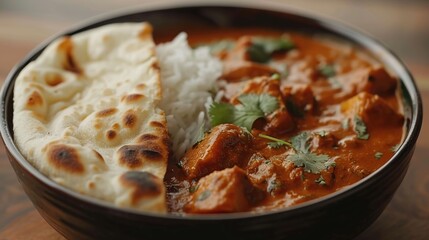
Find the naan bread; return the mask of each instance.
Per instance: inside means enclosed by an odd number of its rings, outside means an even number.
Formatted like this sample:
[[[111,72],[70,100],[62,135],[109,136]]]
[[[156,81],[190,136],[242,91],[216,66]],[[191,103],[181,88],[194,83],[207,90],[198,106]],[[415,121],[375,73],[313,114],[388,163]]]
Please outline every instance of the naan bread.
[[[156,212],[166,212],[165,188],[163,182],[169,153],[168,148],[169,141],[164,111],[158,108],[161,98],[160,72],[155,54],[155,45],[152,38],[152,27],[146,23],[125,23],[108,25],[71,36],[58,39],[48,46],[37,59],[26,66],[16,80],[14,92],[14,129],[15,141],[23,155],[40,171],[55,181],[78,192],[111,202],[118,206]]]

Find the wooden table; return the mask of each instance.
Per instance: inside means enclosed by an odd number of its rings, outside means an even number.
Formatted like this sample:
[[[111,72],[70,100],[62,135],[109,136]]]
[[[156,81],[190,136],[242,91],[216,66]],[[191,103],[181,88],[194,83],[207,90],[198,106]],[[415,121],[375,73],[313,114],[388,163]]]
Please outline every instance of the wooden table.
[[[406,63],[414,74],[422,95],[425,112],[429,110],[429,39],[429,3],[424,1],[408,1],[404,4],[399,1],[343,1],[339,0],[321,1],[304,1],[294,0],[286,2],[292,5],[341,19],[366,30],[385,42],[393,48]],[[126,6],[129,7],[143,2],[140,0],[132,0],[116,1],[112,0],[86,1],[82,0],[68,1],[40,0],[36,1],[14,0],[1,0],[0,5],[0,79],[3,81],[10,69],[35,46],[49,36],[91,16]],[[424,119],[422,129],[410,167],[404,181],[389,205],[377,221],[356,239],[429,239],[429,163],[427,156],[429,152],[429,123]],[[21,239],[25,240],[38,239],[64,239],[44,221],[34,208],[20,186],[7,158],[4,148],[0,145],[0,239]]]

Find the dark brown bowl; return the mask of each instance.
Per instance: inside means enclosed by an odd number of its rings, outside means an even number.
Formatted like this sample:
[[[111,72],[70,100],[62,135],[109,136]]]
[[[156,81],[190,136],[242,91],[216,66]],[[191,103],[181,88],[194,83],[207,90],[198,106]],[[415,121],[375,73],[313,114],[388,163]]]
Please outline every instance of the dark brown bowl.
[[[262,2],[258,3],[237,3],[211,4],[205,3],[193,4],[183,4],[173,7],[146,7],[142,9],[104,18],[65,32],[60,35],[69,35],[110,23],[150,21],[155,29],[155,38],[167,34],[199,28],[244,27],[248,26],[331,34],[360,46],[365,49],[401,79],[405,107],[407,128],[404,142],[392,158],[378,170],[359,182],[327,196],[295,206],[266,213],[245,213],[198,216],[183,216],[142,213],[131,209],[122,209],[105,202],[76,193],[50,180],[31,165],[21,154],[14,143],[12,122],[14,82],[21,70],[31,61],[36,59],[50,41],[44,43],[27,56],[25,60],[14,68],[8,76],[1,93],[1,133],[11,163],[25,191],[42,216],[59,232],[69,239],[170,239],[255,239],[308,239],[313,236],[319,239],[346,239],[354,237],[370,225],[381,213],[391,199],[406,173],[422,123],[422,103],[417,89],[412,77],[402,62],[384,46],[372,38],[339,23],[313,16],[289,9],[281,4]]]

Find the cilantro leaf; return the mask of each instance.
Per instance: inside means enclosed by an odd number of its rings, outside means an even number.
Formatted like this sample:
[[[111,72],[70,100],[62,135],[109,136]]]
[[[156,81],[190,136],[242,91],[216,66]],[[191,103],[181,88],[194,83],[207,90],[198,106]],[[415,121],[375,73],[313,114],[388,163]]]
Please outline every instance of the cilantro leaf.
[[[197,191],[199,187],[199,184],[195,184],[197,185],[192,185],[189,189],[189,193],[193,193]]]
[[[357,138],[363,140],[368,140],[369,138],[369,133],[367,132],[367,128],[365,124],[361,118],[357,115],[355,115],[353,120],[354,124],[354,129],[353,129],[356,133],[357,134]]]
[[[268,142],[268,146],[271,148],[277,149],[283,146],[285,146],[285,144],[280,142]]]
[[[328,155],[322,154],[318,155],[314,153],[310,152],[310,146],[309,142],[311,135],[309,132],[305,131],[299,134],[291,139],[291,143],[295,151],[295,154],[288,155],[288,159],[293,162],[296,166],[300,167],[304,167],[305,171],[313,173],[319,173],[323,170],[335,164]]]
[[[284,37],[280,37],[282,38],[255,38],[251,41],[255,44],[262,46],[264,50],[267,54],[271,54],[277,51],[282,51],[289,50],[295,47],[294,43],[288,38]]]
[[[264,116],[263,112],[257,109],[246,108],[242,106],[237,106],[236,109],[233,123],[236,125],[241,126],[245,128],[250,131],[252,128],[253,123],[258,119]]]
[[[259,96],[259,105],[262,111],[267,115],[273,112],[280,107],[277,99],[274,97],[268,94],[263,94],[261,95],[256,95]]]
[[[343,87],[341,83],[339,82],[337,78],[333,77],[329,77],[331,78],[328,78],[328,82],[329,82],[333,90],[334,89],[341,89]]]
[[[201,142],[204,137],[205,133],[205,126],[206,124],[204,120],[201,125],[200,125],[197,133],[194,137],[192,142],[195,147],[199,142]]]
[[[280,139],[276,138],[263,134],[259,134],[259,137],[267,139],[272,141],[273,142],[269,142],[268,145],[273,148],[280,148],[282,146],[287,146],[292,147],[291,143],[288,142]]]
[[[210,198],[211,192],[210,190],[206,190],[204,191],[197,197],[196,201],[203,201],[207,199],[209,196]]]
[[[399,149],[400,145],[401,144],[397,144],[393,146],[392,145],[391,150],[393,152],[395,152]]]
[[[326,182],[322,175],[320,175],[320,177],[314,181],[320,185],[326,185]]]
[[[347,118],[345,119],[341,122],[342,128],[344,130],[348,130],[349,128],[349,119]]]
[[[219,53],[223,51],[228,51],[232,49],[235,45],[234,41],[225,39],[226,40],[222,40],[207,44],[201,46],[206,46],[210,48],[211,53],[215,54]]]
[[[281,187],[281,182],[276,179],[271,178],[268,182],[267,188],[267,192],[272,193],[280,189]]]
[[[374,155],[374,156],[377,160],[380,159],[383,155],[383,153],[381,152],[376,152]]]
[[[236,105],[235,108],[234,120],[233,123],[239,126],[243,126],[250,131],[254,122],[258,119],[267,115],[272,112],[278,108],[278,100],[274,97],[270,95],[266,94],[259,95],[253,94],[244,94],[246,95],[241,95],[238,99],[242,105]]]
[[[318,70],[320,74],[327,78],[335,77],[336,73],[335,69],[333,65],[325,65],[320,67],[319,68]]]
[[[277,39],[267,38],[256,38],[252,40],[252,44],[248,47],[247,52],[251,60],[255,62],[261,63],[265,63],[269,61],[271,57],[271,54],[277,51],[283,51],[291,49],[295,47],[294,43],[290,39],[283,37]]]
[[[219,103],[215,102],[210,106],[209,110],[209,114],[211,122],[212,127],[216,126],[223,123],[232,123],[234,118],[234,106],[230,104],[226,103]]]
[[[318,135],[322,137],[326,137],[328,134],[329,133],[325,130],[321,130],[320,132],[317,132]]]
[[[309,142],[311,138],[311,133],[305,131],[290,139],[292,140],[289,142],[279,139],[263,134],[259,134],[259,137],[267,139],[273,141],[268,143],[269,147],[277,148],[283,146],[288,146],[294,149],[295,153],[288,156],[287,159],[293,162],[295,166],[300,167],[304,167],[305,171],[313,173],[319,173],[323,170],[331,166],[335,166],[335,162],[328,155],[322,154],[319,155],[310,151],[310,146]]]
[[[259,44],[252,44],[248,47],[247,52],[250,58],[253,62],[261,63],[265,63],[269,61],[270,59],[270,54],[266,52],[263,46]]]
[[[274,97],[270,95],[266,94],[256,95],[258,94],[245,94],[238,97],[238,101],[242,104],[234,105],[227,103],[213,103],[210,108],[209,111],[212,127],[224,123],[230,123],[246,128],[249,132],[251,129],[253,124],[256,120],[269,114],[276,110],[279,106],[278,100]]]
[[[271,79],[276,80],[280,80],[281,79],[281,75],[279,73],[275,73],[271,75]]]
[[[329,161],[329,156],[327,155],[318,155],[314,153],[308,153],[298,152],[294,154],[289,156],[288,159],[292,161],[296,166],[300,167],[304,167],[304,170],[308,172],[315,173],[319,173],[328,167],[324,164]]]
[[[310,144],[308,143],[310,139],[310,133],[306,131],[304,131],[299,134],[291,139],[291,142],[293,147],[296,151],[304,153],[308,153],[309,152]]]

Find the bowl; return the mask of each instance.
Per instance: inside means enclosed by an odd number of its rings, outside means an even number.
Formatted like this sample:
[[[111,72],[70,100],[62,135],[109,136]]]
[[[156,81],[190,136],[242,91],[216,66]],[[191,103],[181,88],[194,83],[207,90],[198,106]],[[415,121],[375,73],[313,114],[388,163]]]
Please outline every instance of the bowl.
[[[244,3],[200,3],[161,4],[149,5],[142,8],[96,19],[58,35],[39,46],[11,71],[6,80],[1,93],[0,111],[1,133],[10,161],[23,188],[39,212],[51,226],[68,239],[227,239],[307,239],[314,237],[321,239],[348,239],[357,235],[370,225],[382,212],[391,199],[406,173],[422,123],[422,103],[414,81],[404,64],[390,51],[379,42],[368,36],[338,22],[291,9],[281,3],[254,2]],[[265,27],[284,30],[295,30],[313,33],[331,34],[363,48],[400,78],[406,119],[406,133],[403,143],[395,154],[384,166],[360,181],[332,194],[294,206],[264,213],[245,213],[181,216],[172,214],[145,213],[130,209],[122,209],[111,204],[76,193],[50,180],[31,165],[21,154],[14,142],[12,120],[14,82],[20,72],[28,63],[37,58],[46,46],[56,37],[73,34],[110,23],[150,21],[155,29],[155,39],[181,31],[196,29],[232,27]]]

